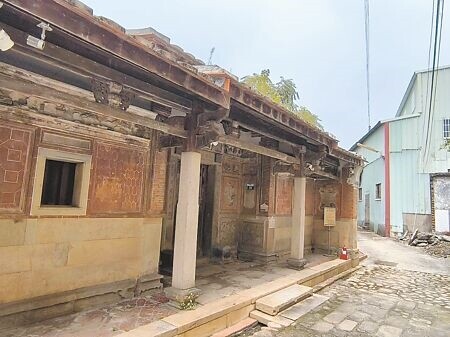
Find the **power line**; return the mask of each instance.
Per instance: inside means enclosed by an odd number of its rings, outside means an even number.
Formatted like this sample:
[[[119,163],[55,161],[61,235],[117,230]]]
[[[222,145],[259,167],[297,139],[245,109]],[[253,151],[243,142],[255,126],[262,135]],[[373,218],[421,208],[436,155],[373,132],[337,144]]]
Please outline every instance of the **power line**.
[[[438,82],[440,59],[441,43],[442,39],[441,38],[442,34],[442,30],[444,13],[444,7],[445,1],[441,0],[441,17],[439,25],[438,44],[437,52],[436,73],[435,77],[436,79],[436,83],[434,86],[434,94],[433,107],[432,112],[434,112],[435,111],[436,97],[437,86]],[[432,129],[432,124],[431,127]]]
[[[436,87],[435,80],[437,76],[437,69],[439,65],[440,53],[441,37],[443,17],[444,0],[437,0],[436,11],[436,18],[432,24],[434,23],[434,38],[433,57],[433,61],[431,75],[430,99],[428,108],[427,121],[426,133],[425,144],[424,159],[426,159],[428,154],[430,144],[429,143],[430,132],[433,111],[434,109],[436,97]]]
[[[429,92],[430,77],[431,63],[431,59],[433,40],[433,31],[435,16],[435,0],[433,0],[431,20],[431,24],[429,41],[428,60],[427,71],[427,76],[426,95],[425,106],[428,106]]]
[[[371,128],[370,100],[370,36],[369,32],[370,24],[370,15],[369,0],[364,0],[365,14],[365,34],[366,56],[366,69],[367,103],[368,126],[368,128],[369,132]]]

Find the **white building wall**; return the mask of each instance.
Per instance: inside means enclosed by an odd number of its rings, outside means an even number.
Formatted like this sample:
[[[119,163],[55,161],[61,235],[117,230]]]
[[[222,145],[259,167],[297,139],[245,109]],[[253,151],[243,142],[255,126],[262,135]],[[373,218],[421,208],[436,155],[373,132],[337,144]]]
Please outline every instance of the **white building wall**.
[[[365,207],[366,203],[365,199],[369,194],[370,206],[369,220],[371,230],[381,233],[384,231],[384,190],[385,186],[384,179],[384,132],[383,125],[377,129],[364,141],[364,145],[369,147],[378,151],[379,152],[375,152],[363,147],[358,147],[356,151],[358,154],[363,156],[368,162],[364,169],[360,180],[361,182],[360,187],[362,190],[362,200],[358,200],[358,221],[360,225],[364,223],[365,219]],[[381,182],[381,199],[376,199],[376,184]]]
[[[431,78],[427,72],[420,72],[415,74],[409,86],[395,119],[383,122],[389,123],[390,131],[390,147],[391,215],[391,232],[402,233],[406,226],[431,222],[431,204],[430,173],[441,173],[450,171],[450,151],[444,148],[443,129],[443,119],[450,119],[450,68],[439,70],[436,79],[436,94],[429,127],[428,126],[429,98],[426,91],[430,86]],[[368,163],[363,172],[361,183],[364,194],[371,192],[371,221],[376,232],[380,224],[384,225],[384,200],[378,201],[374,199],[375,187],[376,182],[382,182],[383,198],[384,199],[384,160],[380,159],[380,154],[358,147],[355,151],[367,159]],[[382,125],[364,140],[364,145],[377,149],[384,155],[384,125]],[[364,200],[359,202],[358,211],[358,222],[362,222],[364,218]]]

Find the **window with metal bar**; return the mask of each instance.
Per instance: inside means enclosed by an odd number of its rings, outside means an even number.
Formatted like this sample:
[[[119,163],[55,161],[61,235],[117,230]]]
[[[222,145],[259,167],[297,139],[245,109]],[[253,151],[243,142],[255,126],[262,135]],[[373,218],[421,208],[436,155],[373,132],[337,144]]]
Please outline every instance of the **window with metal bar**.
[[[450,119],[444,119],[443,122],[443,138],[446,139],[450,139]]]

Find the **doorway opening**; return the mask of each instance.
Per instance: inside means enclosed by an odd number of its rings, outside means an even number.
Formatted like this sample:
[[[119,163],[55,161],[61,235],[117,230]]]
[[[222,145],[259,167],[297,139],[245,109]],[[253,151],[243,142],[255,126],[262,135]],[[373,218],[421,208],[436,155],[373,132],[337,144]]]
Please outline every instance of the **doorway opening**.
[[[213,222],[214,200],[215,174],[215,165],[206,165],[202,164],[200,171],[199,201],[198,229],[197,232],[197,258],[210,257],[211,253],[212,237],[212,226]]]
[[[200,171],[199,192],[198,206],[199,204],[197,235],[197,264],[208,263],[211,255],[214,206],[215,183],[216,171],[216,165],[211,165],[201,164]],[[174,202],[170,202],[170,208],[167,214],[171,214],[170,219],[172,227],[171,247],[174,247],[176,226],[177,203],[179,184],[180,184],[179,161],[177,166],[175,179],[167,183],[171,186],[169,190],[173,193]],[[168,276],[172,275],[174,250],[172,249],[162,249],[160,257],[160,273]]]
[[[365,229],[369,229],[370,227],[370,194],[365,194],[365,202],[364,215],[365,213],[364,220],[364,225]]]

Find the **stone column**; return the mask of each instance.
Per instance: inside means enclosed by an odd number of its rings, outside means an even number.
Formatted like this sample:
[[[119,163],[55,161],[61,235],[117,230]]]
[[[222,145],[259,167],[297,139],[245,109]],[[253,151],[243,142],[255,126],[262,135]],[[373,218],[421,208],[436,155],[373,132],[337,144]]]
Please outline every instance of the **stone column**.
[[[305,209],[306,187],[306,177],[295,177],[294,180],[293,206],[292,215],[291,247],[291,256],[288,260],[288,263],[291,268],[298,269],[302,269],[307,262],[304,258],[304,247],[305,225]]]
[[[197,246],[197,235],[199,204],[198,206],[201,154],[196,152],[182,152],[181,157],[179,192],[176,219],[173,266],[172,287],[166,290],[168,297],[178,302],[182,302],[186,296],[192,293],[197,294],[200,292],[195,287],[196,258]]]

